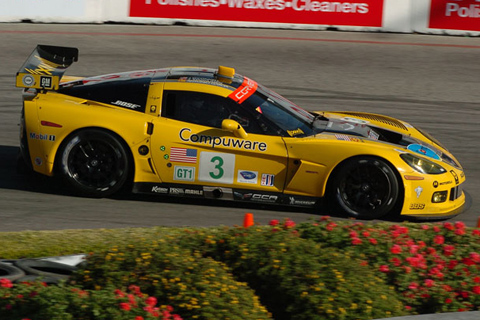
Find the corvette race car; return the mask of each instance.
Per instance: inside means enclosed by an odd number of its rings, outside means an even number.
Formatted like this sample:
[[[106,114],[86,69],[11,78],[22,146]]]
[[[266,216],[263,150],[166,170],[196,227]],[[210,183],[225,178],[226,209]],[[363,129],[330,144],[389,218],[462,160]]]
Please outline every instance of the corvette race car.
[[[107,197],[127,187],[138,193],[182,196],[308,207],[324,204],[336,212],[363,219],[377,218],[389,214],[428,218],[439,218],[458,214],[464,209],[465,197],[462,187],[465,177],[462,167],[452,154],[430,135],[407,123],[387,116],[358,112],[307,111],[253,80],[235,73],[233,68],[220,66],[216,69],[192,67],[177,67],[118,73],[91,77],[63,77],[65,70],[78,59],[78,48],[38,45],[16,75],[16,85],[23,88],[23,107],[21,115],[20,149],[24,159],[35,171],[48,176],[61,175],[74,193],[84,196]]]

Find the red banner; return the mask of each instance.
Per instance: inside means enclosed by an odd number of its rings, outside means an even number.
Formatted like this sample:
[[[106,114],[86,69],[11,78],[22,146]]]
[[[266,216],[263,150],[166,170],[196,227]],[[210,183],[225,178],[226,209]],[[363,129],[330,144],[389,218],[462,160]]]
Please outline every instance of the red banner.
[[[168,18],[175,19],[185,19],[254,22],[287,23],[294,24],[336,25],[353,26],[382,27],[382,22],[384,0],[340,0],[334,1],[312,0],[130,0],[130,17]]]
[[[480,0],[432,0],[431,3],[429,28],[443,29],[462,30],[480,31]]]

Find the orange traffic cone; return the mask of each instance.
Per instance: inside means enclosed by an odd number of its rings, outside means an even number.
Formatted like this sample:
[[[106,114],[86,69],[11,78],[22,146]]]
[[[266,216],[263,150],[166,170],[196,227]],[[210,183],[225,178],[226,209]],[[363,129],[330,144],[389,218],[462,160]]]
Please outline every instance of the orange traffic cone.
[[[244,217],[244,221],[243,226],[245,228],[247,228],[254,225],[254,221],[253,214],[251,213],[246,213]]]

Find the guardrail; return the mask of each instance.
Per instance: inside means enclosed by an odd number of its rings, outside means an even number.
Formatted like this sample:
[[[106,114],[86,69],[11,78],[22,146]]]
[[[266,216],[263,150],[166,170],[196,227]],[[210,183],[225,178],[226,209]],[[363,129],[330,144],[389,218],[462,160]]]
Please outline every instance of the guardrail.
[[[208,26],[249,27],[295,29],[320,30],[334,29],[352,31],[378,31],[383,32],[416,33],[480,36],[480,0],[41,0],[26,0],[20,1],[0,0],[0,22],[19,22],[26,21],[48,23],[105,23],[109,22],[169,25],[178,24]]]

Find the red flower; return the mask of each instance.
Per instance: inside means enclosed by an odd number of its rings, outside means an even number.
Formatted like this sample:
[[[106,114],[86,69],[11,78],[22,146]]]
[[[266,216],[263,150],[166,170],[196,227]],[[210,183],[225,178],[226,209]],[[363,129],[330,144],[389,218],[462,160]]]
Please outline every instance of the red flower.
[[[394,266],[398,266],[397,267],[401,265],[401,260],[399,258],[395,257],[393,257],[390,261],[392,262]]]
[[[378,241],[374,238],[369,238],[369,242],[374,245],[378,244]]]
[[[446,304],[448,304],[452,303],[452,299],[451,298],[447,298],[445,301]]]
[[[455,248],[453,245],[447,245],[445,246],[444,247],[443,253],[445,256],[449,256],[453,255],[453,252]]]
[[[425,286],[429,288],[433,286],[434,286],[435,282],[434,280],[430,279],[426,279],[425,282]]]
[[[434,238],[434,243],[436,244],[440,244],[438,245],[444,244],[445,239],[444,238],[442,235],[436,235]]]
[[[430,227],[427,225],[423,225],[421,226],[422,230],[429,230]]]
[[[363,231],[365,232],[362,232],[362,235],[365,237],[369,237],[370,235],[371,234],[367,231]]]
[[[154,307],[157,303],[157,299],[154,297],[148,297],[145,302],[146,302],[147,305]]]
[[[8,288],[12,288],[13,286],[12,282],[8,279],[4,278],[1,278],[0,281],[0,287]]]
[[[403,251],[402,250],[401,246],[397,245],[395,245],[390,249],[392,250],[390,250],[392,254],[399,254]]]
[[[456,229],[455,232],[456,235],[464,235],[466,233],[465,229]]]
[[[271,226],[277,226],[279,223],[279,221],[275,219],[274,219],[270,221],[269,224]]]
[[[473,230],[472,231],[472,235],[480,236],[480,229],[475,229]]]
[[[126,311],[130,311],[131,309],[131,308],[130,304],[124,302],[119,304],[120,308],[121,309]]]
[[[418,289],[419,286],[418,283],[414,282],[411,282],[408,288],[412,290],[414,290]]]
[[[417,245],[411,245],[409,248],[409,252],[412,254],[414,254],[418,252],[419,248],[419,246]]]
[[[382,265],[379,267],[379,271],[384,273],[388,273],[390,271],[388,265]]]
[[[287,228],[291,228],[295,227],[295,222],[291,220],[288,218],[287,218],[284,223],[284,227]]]
[[[441,230],[439,226],[435,226],[434,225],[433,230],[438,233],[438,232],[442,231]]]
[[[355,245],[360,245],[362,242],[363,241],[359,238],[353,238],[352,240],[352,244]]]
[[[141,316],[137,316],[136,315],[135,320],[143,320],[145,319]]]
[[[357,238],[358,237],[358,233],[354,231],[350,231],[349,236],[352,238]]]
[[[460,221],[456,221],[454,225],[457,229],[464,229],[466,226],[464,222]]]
[[[472,288],[472,292],[478,295],[480,295],[480,286],[475,286]]]
[[[444,228],[449,230],[453,230],[455,229],[454,225],[453,225],[449,222],[445,222],[443,226],[444,226]]]
[[[470,258],[473,259],[471,260],[477,263],[480,263],[480,254],[476,252],[471,252],[470,254]]]
[[[337,224],[335,222],[331,222],[327,224],[326,229],[326,230],[331,231],[336,227],[337,227]]]
[[[477,276],[473,278],[473,281],[476,283],[480,283],[480,277],[478,276]]]

